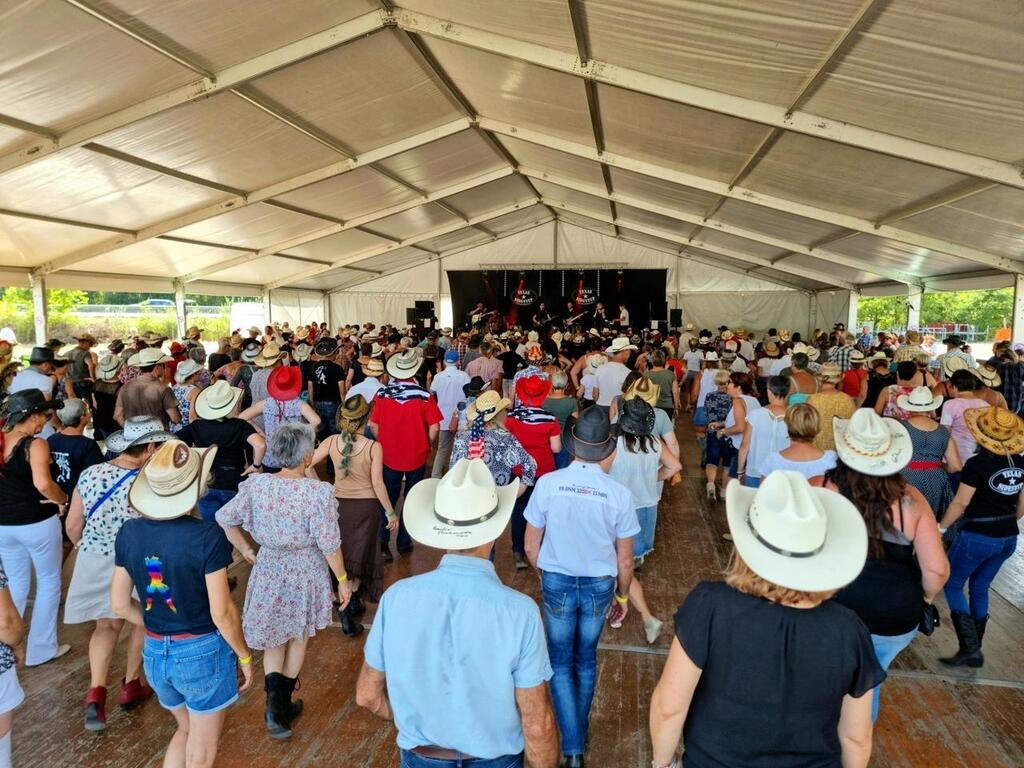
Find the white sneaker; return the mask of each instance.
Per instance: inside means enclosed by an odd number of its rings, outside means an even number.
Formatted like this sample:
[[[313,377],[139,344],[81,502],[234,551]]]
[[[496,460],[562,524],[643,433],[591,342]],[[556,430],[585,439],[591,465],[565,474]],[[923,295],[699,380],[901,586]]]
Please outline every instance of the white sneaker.
[[[707,499],[713,501],[717,500],[716,485],[713,481],[706,484],[706,493]]]
[[[650,644],[654,644],[659,636],[663,627],[663,622],[652,616],[650,619],[644,622],[644,626],[647,642]]]

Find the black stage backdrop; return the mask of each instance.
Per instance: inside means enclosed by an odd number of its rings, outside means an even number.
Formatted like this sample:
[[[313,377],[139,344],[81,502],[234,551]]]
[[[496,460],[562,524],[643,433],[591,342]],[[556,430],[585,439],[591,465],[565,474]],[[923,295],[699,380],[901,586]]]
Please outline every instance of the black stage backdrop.
[[[597,302],[603,302],[609,320],[617,319],[619,303],[624,303],[629,311],[633,328],[647,327],[651,319],[652,304],[656,315],[665,310],[667,269],[588,270],[566,269],[533,270],[447,271],[452,301],[454,322],[458,327],[470,323],[470,312],[478,302],[483,302],[487,309],[497,309],[510,325],[529,325],[541,302],[546,304],[547,311],[564,323],[568,311],[567,302],[574,301],[574,314],[592,311]],[[667,314],[656,319],[669,320]]]

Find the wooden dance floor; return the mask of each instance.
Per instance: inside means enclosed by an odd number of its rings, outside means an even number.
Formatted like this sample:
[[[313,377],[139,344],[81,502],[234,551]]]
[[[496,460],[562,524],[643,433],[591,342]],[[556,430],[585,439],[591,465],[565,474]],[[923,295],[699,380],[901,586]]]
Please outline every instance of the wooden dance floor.
[[[942,603],[943,626],[930,639],[919,636],[897,661],[883,690],[881,714],[876,730],[873,766],[899,768],[1017,768],[1024,763],[1024,559],[1019,550],[998,579],[985,644],[986,666],[981,670],[946,670],[936,658],[954,650],[956,642]],[[671,616],[689,589],[700,579],[716,578],[728,557],[729,545],[720,537],[725,528],[723,503],[707,505],[690,427],[680,426],[687,480],[667,493],[661,504],[655,552],[640,575],[653,611],[667,626],[656,646],[647,646],[638,617],[632,612],[623,629],[604,631],[587,764],[600,768],[645,768],[650,765],[647,708],[671,639]],[[266,735],[263,723],[262,675],[229,713],[217,764],[225,768],[269,768],[273,766],[356,766],[374,768],[397,766],[394,729],[354,705],[354,686],[362,660],[362,638],[349,640],[334,626],[312,640],[300,686],[306,707],[290,742],[275,742]],[[172,718],[153,701],[131,714],[110,707],[106,733],[94,736],[83,731],[83,699],[89,681],[87,643],[90,627],[61,627],[61,640],[74,644],[70,656],[39,669],[19,671],[28,699],[14,716],[14,765],[18,768],[123,768],[158,765],[172,730]],[[531,571],[514,571],[507,532],[499,547],[498,573],[508,586],[539,597],[538,579]],[[389,581],[432,568],[440,554],[419,546],[413,555],[388,568]],[[111,682],[123,674],[123,648],[115,659]],[[239,566],[238,575],[244,586],[246,570]],[[112,682],[111,696],[116,703],[116,687]]]

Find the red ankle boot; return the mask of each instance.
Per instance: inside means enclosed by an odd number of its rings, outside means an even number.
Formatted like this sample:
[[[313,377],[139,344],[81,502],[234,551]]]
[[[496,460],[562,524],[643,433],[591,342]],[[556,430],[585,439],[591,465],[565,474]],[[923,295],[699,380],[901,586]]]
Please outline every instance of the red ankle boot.
[[[88,690],[86,701],[86,707],[85,730],[93,732],[97,732],[105,730],[106,724],[106,716],[105,709],[107,690],[105,687],[93,687]]]
[[[121,708],[126,710],[151,698],[154,692],[152,688],[137,678],[129,682],[122,681],[119,697],[119,704]]]

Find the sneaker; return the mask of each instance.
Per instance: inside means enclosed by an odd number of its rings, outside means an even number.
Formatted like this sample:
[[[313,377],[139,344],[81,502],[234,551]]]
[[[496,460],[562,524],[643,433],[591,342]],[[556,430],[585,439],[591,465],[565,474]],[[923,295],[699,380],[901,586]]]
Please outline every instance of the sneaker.
[[[524,554],[516,552],[514,554],[514,558],[515,566],[516,570],[524,570],[529,568],[530,566]]]
[[[706,498],[711,501],[717,501],[716,486],[714,482],[710,482],[706,484]]]
[[[652,616],[652,617],[644,622],[645,633],[648,644],[654,644],[659,636],[663,627],[663,622]]]

